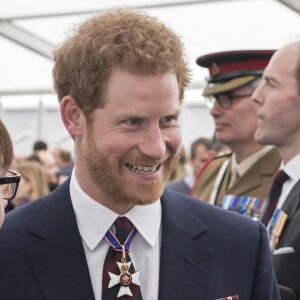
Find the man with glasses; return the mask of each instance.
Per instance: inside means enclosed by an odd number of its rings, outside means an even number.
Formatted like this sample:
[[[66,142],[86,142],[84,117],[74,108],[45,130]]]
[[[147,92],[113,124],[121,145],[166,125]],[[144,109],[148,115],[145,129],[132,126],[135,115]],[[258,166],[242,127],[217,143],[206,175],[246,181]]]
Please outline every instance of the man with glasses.
[[[209,69],[210,76],[206,79],[208,83],[203,93],[208,107],[215,122],[215,131],[216,139],[230,148],[232,152],[215,157],[199,174],[191,193],[194,196],[209,203],[235,210],[239,210],[239,212],[260,219],[264,210],[273,179],[279,167],[281,161],[278,152],[274,147],[260,145],[254,139],[254,135],[257,125],[257,119],[255,111],[255,106],[251,100],[251,95],[260,82],[262,73],[274,51],[270,50],[247,50],[245,51],[231,51],[215,53],[202,56],[197,59],[197,64]],[[242,198],[242,205],[231,205],[237,203]]]
[[[20,175],[18,173],[8,170],[12,162],[13,158],[13,148],[11,139],[9,134],[6,128],[0,119],[0,227],[2,226],[4,219],[4,210],[9,200],[11,200],[15,197],[20,179]]]

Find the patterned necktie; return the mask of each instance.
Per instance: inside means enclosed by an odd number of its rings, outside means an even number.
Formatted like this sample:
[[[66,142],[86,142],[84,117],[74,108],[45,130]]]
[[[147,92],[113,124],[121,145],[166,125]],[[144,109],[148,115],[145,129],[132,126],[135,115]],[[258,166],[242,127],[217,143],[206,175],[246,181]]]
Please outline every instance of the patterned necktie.
[[[276,208],[279,199],[281,194],[283,183],[290,177],[282,170],[280,170],[277,174],[273,182],[273,184],[270,192],[268,205],[265,211],[264,215],[262,219],[262,222],[267,226],[269,221],[272,216],[273,213]]]
[[[117,275],[120,275],[120,270],[116,262],[120,263],[122,260],[122,251],[115,251],[111,246],[107,253],[104,264],[103,269],[102,294],[102,300],[114,300],[118,299],[123,300],[142,300],[141,290],[139,285],[135,284],[133,280],[129,287],[123,286],[119,283],[109,288],[111,277],[109,273]],[[116,232],[115,236],[122,246],[125,243],[133,227],[132,223],[125,217],[118,217],[115,222]],[[117,297],[118,293],[122,292],[129,289],[133,296],[124,295]],[[133,264],[131,263],[128,271],[134,278],[135,270]],[[131,261],[129,256],[126,252],[126,261],[127,263]],[[117,276],[111,275],[115,277]]]

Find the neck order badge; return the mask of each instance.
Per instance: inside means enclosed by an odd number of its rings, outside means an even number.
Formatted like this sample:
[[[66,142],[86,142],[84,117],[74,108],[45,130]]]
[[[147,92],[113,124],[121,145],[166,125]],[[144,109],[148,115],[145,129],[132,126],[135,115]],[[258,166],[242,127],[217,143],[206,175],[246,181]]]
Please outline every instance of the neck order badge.
[[[129,258],[128,254],[134,237],[137,231],[136,228],[133,228],[127,237],[123,238],[119,235],[123,230],[123,237],[126,230],[124,228],[132,227],[130,222],[127,218],[123,217],[119,217],[115,222],[116,228],[116,237],[110,229],[106,234],[105,237],[107,241],[110,245],[112,250],[118,252],[115,254],[122,254],[115,257],[114,255],[115,260],[120,259],[120,262],[116,261],[114,262],[117,264],[120,274],[118,275],[113,273],[108,270],[107,269],[110,280],[109,281],[108,288],[112,288],[119,284],[120,288],[117,295],[118,298],[126,295],[135,297],[130,288],[130,287],[134,287],[132,284],[138,287],[140,286],[139,277],[140,271],[135,272],[132,265],[131,261],[127,262],[126,256]],[[139,287],[138,292],[140,295],[140,289]],[[136,288],[133,290],[136,291]],[[129,271],[131,267],[131,271]],[[124,297],[121,299],[125,299]],[[102,275],[105,276],[105,274]]]

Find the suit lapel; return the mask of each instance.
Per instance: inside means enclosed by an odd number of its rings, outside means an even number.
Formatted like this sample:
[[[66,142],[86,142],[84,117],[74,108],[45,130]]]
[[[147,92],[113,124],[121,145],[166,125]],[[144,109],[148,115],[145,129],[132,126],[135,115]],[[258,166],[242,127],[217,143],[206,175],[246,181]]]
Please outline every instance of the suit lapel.
[[[71,202],[69,191],[69,184],[67,183],[49,196],[51,199],[43,206],[34,220],[30,225],[28,230],[35,236],[40,238],[40,242],[34,248],[29,250],[28,255],[38,281],[45,296],[45,299],[70,299],[75,300],[90,299],[94,299],[94,297],[87,264],[82,243]]]
[[[297,249],[299,244],[298,241],[299,234],[298,225],[299,217],[296,216],[299,214],[300,200],[300,179],[289,193],[282,207],[282,210],[287,213],[288,217],[281,235],[279,241],[277,248],[291,246]]]
[[[295,213],[299,207],[300,203],[300,180],[299,180],[292,189],[289,194],[282,207],[282,210],[287,213],[288,217],[288,222],[292,219]]]
[[[201,237],[205,235],[207,228],[186,202],[179,194],[175,194],[169,191],[166,191],[161,199],[162,203],[163,216],[162,221],[162,239],[160,273],[159,299],[203,299],[209,276],[210,267],[213,261],[214,252]]]

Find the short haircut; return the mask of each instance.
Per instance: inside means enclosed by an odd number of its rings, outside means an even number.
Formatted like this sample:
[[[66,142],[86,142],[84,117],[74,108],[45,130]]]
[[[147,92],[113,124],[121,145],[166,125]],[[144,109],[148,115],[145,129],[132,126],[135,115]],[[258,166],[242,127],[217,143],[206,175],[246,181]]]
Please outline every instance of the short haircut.
[[[47,150],[48,148],[47,143],[41,140],[36,141],[33,145],[33,151]]]
[[[196,155],[196,151],[199,145],[203,145],[207,150],[212,150],[213,148],[213,143],[210,139],[206,138],[198,138],[198,139],[194,141],[191,145],[191,158],[194,159],[195,159]]]
[[[59,149],[59,157],[65,162],[72,162],[72,159],[71,152],[67,150],[63,149]]]
[[[5,170],[9,168],[13,160],[13,147],[11,138],[5,126],[1,120],[0,121],[0,163],[1,169],[3,169]]]
[[[175,72],[178,81],[180,100],[184,97],[184,89],[188,86],[190,79],[190,72],[186,61],[182,43],[176,34],[157,19],[142,12],[136,12],[123,9],[120,9],[93,17],[79,26],[75,33],[54,51],[54,65],[53,70],[54,86],[60,102],[67,95],[71,95],[75,100],[77,105],[84,113],[86,117],[97,108],[103,107],[105,103],[105,95],[107,83],[112,69],[120,69],[135,73],[148,75]]]

